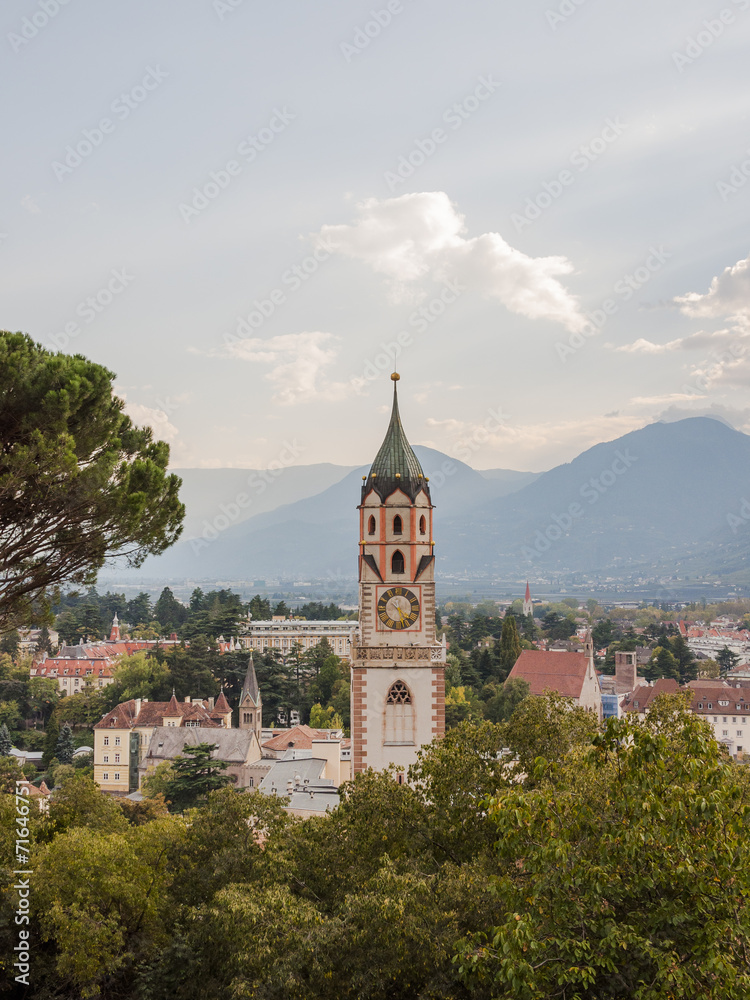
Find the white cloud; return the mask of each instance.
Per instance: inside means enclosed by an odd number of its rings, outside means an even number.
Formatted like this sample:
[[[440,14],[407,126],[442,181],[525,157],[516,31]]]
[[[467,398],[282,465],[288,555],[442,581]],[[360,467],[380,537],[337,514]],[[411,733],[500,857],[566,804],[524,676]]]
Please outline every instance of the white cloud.
[[[690,401],[697,397],[690,393],[677,393],[649,396],[643,396],[633,397],[630,401],[631,404],[637,406],[646,406],[663,405],[671,403]],[[701,396],[697,398],[705,398]]]
[[[614,348],[616,352],[654,354],[661,354],[678,348],[682,342],[681,340],[675,340],[662,345],[654,343],[643,338],[639,338],[638,340],[631,344],[624,345]]]
[[[693,292],[674,299],[685,314],[691,317],[714,317],[741,316],[750,317],[750,255],[734,265],[726,268],[721,275],[713,278],[708,293],[702,294]]]
[[[179,430],[170,422],[168,414],[163,410],[142,405],[125,400],[124,412],[130,417],[137,426],[148,426],[152,428],[155,438],[171,443],[175,441]]]
[[[442,283],[453,281],[501,302],[511,311],[532,319],[546,319],[558,322],[571,331],[580,330],[586,322],[576,298],[556,278],[573,272],[573,265],[563,256],[532,258],[513,248],[497,233],[487,233],[468,239],[462,235],[466,230],[465,221],[444,192],[422,192],[379,201],[373,198],[360,203],[357,220],[351,225],[326,225],[315,235],[334,245],[337,252],[362,261],[390,280],[392,293],[396,299],[403,298],[423,277]],[[425,289],[419,289],[420,298],[425,296]]]
[[[323,381],[323,371],[335,361],[337,354],[335,345],[339,338],[329,333],[316,331],[282,335],[266,339],[252,338],[237,340],[227,345],[220,354],[247,362],[270,365],[272,369],[263,376],[274,386],[274,399],[284,405],[296,404],[318,399],[340,399],[353,393],[355,389],[351,383]]]

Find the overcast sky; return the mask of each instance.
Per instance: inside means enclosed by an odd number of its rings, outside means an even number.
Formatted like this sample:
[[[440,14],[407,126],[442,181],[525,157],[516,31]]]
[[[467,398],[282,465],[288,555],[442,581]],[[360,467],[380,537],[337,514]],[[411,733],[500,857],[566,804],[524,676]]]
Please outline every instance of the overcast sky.
[[[0,12],[3,146],[1,218],[2,328],[25,331],[48,347],[81,353],[113,370],[130,413],[172,444],[173,466],[266,466],[273,462],[354,464],[371,460],[383,436],[390,400],[392,355],[398,352],[402,413],[409,439],[469,460],[474,467],[542,470],[651,421],[711,412],[750,432],[750,87],[750,0],[711,4],[679,0],[514,0],[368,0],[127,0],[6,0]]]

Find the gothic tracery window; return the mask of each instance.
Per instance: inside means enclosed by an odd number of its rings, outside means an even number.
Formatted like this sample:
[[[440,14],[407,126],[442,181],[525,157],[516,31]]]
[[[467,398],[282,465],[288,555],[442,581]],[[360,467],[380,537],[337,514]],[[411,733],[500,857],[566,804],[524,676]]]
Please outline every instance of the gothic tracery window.
[[[393,530],[394,534],[402,534],[403,530],[403,524],[402,519],[400,515],[395,515],[393,523]]]
[[[415,741],[414,724],[415,719],[411,693],[405,682],[398,680],[392,685],[386,698],[384,726],[384,743],[392,745],[414,745]]]
[[[387,704],[392,705],[396,705],[411,704],[411,693],[405,684],[401,681],[396,681],[390,689],[387,699]]]
[[[405,562],[403,553],[398,550],[392,555],[392,572],[395,574],[401,574],[405,572]]]

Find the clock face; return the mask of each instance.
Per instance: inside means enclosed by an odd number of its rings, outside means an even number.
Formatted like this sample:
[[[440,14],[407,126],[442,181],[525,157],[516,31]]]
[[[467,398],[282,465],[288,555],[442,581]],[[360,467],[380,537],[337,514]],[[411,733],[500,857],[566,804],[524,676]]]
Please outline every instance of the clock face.
[[[380,620],[386,628],[400,630],[412,627],[417,622],[420,609],[419,601],[414,593],[403,587],[392,587],[381,594],[377,604],[377,612]]]

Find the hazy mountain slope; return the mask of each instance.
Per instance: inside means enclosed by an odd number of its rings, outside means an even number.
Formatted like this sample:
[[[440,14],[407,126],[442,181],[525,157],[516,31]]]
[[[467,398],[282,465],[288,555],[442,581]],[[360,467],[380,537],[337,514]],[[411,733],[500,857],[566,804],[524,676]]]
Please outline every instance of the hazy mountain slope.
[[[538,476],[514,493],[506,493],[511,476],[492,478],[438,452],[423,448],[415,449],[430,480],[436,509],[435,530],[438,573],[490,578],[499,574],[532,575],[536,572],[583,572],[614,577],[635,572],[674,572],[691,564],[696,572],[727,570],[738,580],[749,574],[750,515],[731,531],[726,514],[740,510],[743,496],[750,499],[750,438],[718,421],[701,417],[670,423],[656,423],[611,442],[596,445],[573,460]],[[356,510],[366,466],[353,470],[318,494],[276,507],[197,540],[183,542],[144,566],[143,575],[162,578],[224,579],[353,577],[356,571],[358,519]]]
[[[238,505],[237,523],[279,506],[319,493],[340,480],[350,472],[353,467],[323,463],[315,465],[296,466],[270,471],[243,469],[170,469],[182,478],[181,498],[186,506],[186,517],[183,537],[187,539],[200,534],[207,520],[210,524],[221,511],[222,506],[236,504],[238,495],[245,494],[252,502],[246,506]]]
[[[459,563],[487,572],[527,568],[534,565],[561,570],[599,571],[678,558],[726,527],[726,514],[750,489],[750,438],[718,421],[700,416],[672,423],[657,423],[590,449],[571,462],[557,467],[514,494],[475,512],[470,531],[457,519],[450,519],[440,527],[445,540],[440,554],[451,567]]]

